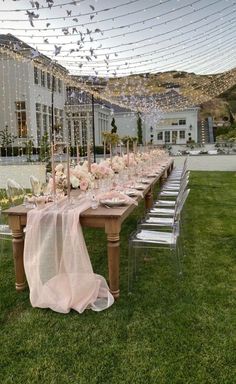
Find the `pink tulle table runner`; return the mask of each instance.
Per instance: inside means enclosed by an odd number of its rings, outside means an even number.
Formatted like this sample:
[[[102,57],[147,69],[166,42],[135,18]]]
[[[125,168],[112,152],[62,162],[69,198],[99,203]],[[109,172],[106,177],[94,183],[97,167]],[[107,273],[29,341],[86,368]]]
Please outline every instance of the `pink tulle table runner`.
[[[56,204],[48,204],[42,209],[34,209],[28,213],[25,241],[24,254],[24,263],[25,271],[30,291],[30,300],[33,307],[48,308],[61,313],[68,313],[72,308],[80,313],[89,308],[95,311],[101,311],[113,305],[114,299],[104,278],[94,273],[88,253],[79,219],[80,213],[89,208],[92,203],[85,198],[81,198],[77,204],[70,204],[66,198]]]

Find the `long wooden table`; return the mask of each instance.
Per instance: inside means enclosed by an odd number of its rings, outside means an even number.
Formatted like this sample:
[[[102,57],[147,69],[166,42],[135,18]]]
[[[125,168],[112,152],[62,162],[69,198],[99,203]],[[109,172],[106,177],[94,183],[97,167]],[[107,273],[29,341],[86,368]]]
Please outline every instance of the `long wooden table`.
[[[123,222],[135,208],[135,204],[132,204],[127,206],[108,209],[100,206],[95,210],[89,208],[80,215],[81,225],[87,227],[100,228],[104,228],[107,238],[107,252],[108,260],[109,282],[110,291],[117,300],[120,294],[119,283],[120,246],[119,242],[121,226]],[[24,228],[27,223],[27,213],[29,209],[22,205],[19,205],[5,210],[4,213],[8,215],[8,219],[9,225],[12,231],[13,255],[15,270],[15,286],[17,291],[21,291],[25,289],[27,285],[25,274],[23,261],[24,245]],[[173,161],[171,160],[164,170],[162,170],[158,176],[152,179],[143,192],[146,210],[152,207],[153,201],[153,189],[155,184],[166,178],[173,168]],[[141,196],[137,196],[136,200],[139,202],[142,198]]]

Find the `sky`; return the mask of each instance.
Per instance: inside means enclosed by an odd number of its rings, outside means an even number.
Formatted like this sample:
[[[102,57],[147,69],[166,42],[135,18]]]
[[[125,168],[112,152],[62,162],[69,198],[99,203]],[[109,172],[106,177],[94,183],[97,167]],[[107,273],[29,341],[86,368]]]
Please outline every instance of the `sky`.
[[[127,75],[137,73],[157,73],[171,70],[193,72],[197,74],[215,74],[230,70],[236,67],[236,0],[82,0],[78,1],[68,0],[0,0],[0,34],[11,33],[30,45],[36,50],[55,60],[67,68],[71,74],[110,77]]]

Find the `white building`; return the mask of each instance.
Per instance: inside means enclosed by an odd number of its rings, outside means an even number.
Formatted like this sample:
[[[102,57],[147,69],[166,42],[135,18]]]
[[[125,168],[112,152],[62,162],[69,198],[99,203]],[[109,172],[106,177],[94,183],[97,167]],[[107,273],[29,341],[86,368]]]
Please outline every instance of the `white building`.
[[[157,108],[156,114],[152,113],[152,117],[144,113],[141,114],[142,120],[142,124],[143,144],[163,145],[168,144],[185,144],[191,140],[198,142],[198,112],[199,108],[195,106],[188,107],[189,103],[187,99],[182,96],[177,90],[171,89],[163,94],[159,94],[155,96]],[[137,123],[138,115],[137,113],[121,107],[113,105],[115,121],[118,129],[117,132],[121,137],[126,135],[133,136],[137,136]],[[166,106],[173,111],[166,112],[162,112],[161,109],[165,109]],[[176,110],[172,109],[177,106]]]
[[[111,116],[110,109],[95,102],[94,105],[88,104],[67,104],[65,108],[67,129],[69,138],[72,146],[76,146],[78,143],[83,149],[87,144],[87,139],[89,139],[92,145],[94,139],[94,144],[97,146],[103,146],[103,141],[102,132],[111,131]]]
[[[52,61],[43,55],[39,54],[34,60],[31,58],[35,53],[32,48],[12,35],[0,35],[0,87],[1,91],[0,118],[0,125],[1,129],[8,128],[8,132],[16,136],[15,145],[19,146],[29,139],[33,139],[35,147],[39,146],[41,136],[46,132],[51,137],[53,118],[55,127],[61,127],[61,134],[64,135],[64,107],[66,94],[66,90],[63,78],[67,73],[67,70],[61,66],[56,64],[52,64]]]
[[[149,127],[146,124],[146,142],[152,143],[155,145],[174,144],[186,144],[190,140],[198,141],[198,108],[191,108],[179,111],[167,112],[163,113],[161,118],[159,122]]]
[[[85,147],[88,137],[97,146],[101,146],[103,142],[102,132],[111,130],[111,121],[114,116],[117,129],[117,133],[121,136],[137,136],[137,113],[107,102],[103,103],[99,100],[92,101],[90,95],[88,100],[81,100],[82,91],[76,87],[74,93],[79,92],[80,97],[68,97],[65,81],[69,82],[68,71],[63,67],[54,63],[48,58],[35,50],[12,35],[0,35],[0,87],[1,91],[0,102],[0,130],[7,128],[8,132],[16,136],[14,146],[22,146],[27,140],[32,139],[35,147],[39,147],[41,138],[46,132],[51,140],[52,132],[60,135],[63,140],[70,139],[72,146],[79,144]],[[143,143],[164,144],[184,144],[190,139],[197,142],[197,122],[198,108],[192,107],[173,112],[163,113],[159,122],[151,125],[146,116],[142,114]],[[172,90],[164,94],[170,103],[170,95],[174,97],[174,103],[181,97],[178,92]],[[158,95],[156,99],[162,100],[164,95]]]

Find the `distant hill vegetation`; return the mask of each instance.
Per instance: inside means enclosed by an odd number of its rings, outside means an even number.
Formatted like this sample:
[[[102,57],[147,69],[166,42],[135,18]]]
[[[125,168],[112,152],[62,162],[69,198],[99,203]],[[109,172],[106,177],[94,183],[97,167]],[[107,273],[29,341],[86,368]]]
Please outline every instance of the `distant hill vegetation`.
[[[236,69],[219,74],[207,75],[198,75],[194,73],[190,73],[181,71],[171,71],[153,74],[149,73],[117,78],[111,78],[107,85],[107,89],[115,95],[123,94],[124,95],[149,95],[166,92],[166,90],[173,88],[178,89],[182,96],[187,97],[190,102],[200,106],[200,113],[202,118],[211,116],[216,120],[228,120],[236,119]]]

